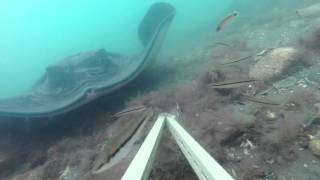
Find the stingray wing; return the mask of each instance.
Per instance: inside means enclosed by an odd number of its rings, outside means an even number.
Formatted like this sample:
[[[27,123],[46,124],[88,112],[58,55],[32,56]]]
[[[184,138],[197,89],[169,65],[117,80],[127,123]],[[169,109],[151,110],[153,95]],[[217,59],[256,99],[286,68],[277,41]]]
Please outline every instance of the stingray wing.
[[[139,75],[152,61],[158,53],[164,39],[169,26],[175,14],[175,9],[170,5],[166,3],[155,3],[149,10],[143,19],[139,27],[138,34],[141,41],[145,48],[141,54],[136,56],[125,56],[113,54],[102,49],[84,53],[81,53],[65,58],[55,65],[48,67],[45,73],[29,92],[19,96],[0,100],[0,117],[45,117],[63,113],[72,110],[101,96],[113,92],[127,84]]]

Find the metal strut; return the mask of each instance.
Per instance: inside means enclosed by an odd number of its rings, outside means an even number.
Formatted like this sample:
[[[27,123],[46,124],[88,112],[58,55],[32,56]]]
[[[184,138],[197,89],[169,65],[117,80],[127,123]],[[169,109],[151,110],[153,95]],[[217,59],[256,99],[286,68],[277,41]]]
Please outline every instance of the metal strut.
[[[145,180],[149,178],[150,172],[152,168],[152,163],[155,157],[156,152],[163,132],[164,126],[167,126],[172,135],[190,164],[196,173],[200,180],[233,180],[232,176],[221,166],[218,163],[181,125],[176,121],[176,116],[169,114],[160,114],[157,119],[154,125],[134,158],[123,176],[121,180]]]

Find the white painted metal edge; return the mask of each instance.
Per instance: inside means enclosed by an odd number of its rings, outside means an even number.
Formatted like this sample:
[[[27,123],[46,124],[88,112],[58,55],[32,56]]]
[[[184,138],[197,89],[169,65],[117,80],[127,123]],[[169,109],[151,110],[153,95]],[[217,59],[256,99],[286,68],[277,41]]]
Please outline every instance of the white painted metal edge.
[[[155,123],[144,141],[125,173],[122,177],[122,180],[141,180],[148,179],[152,167],[151,166],[155,156],[156,151],[158,147],[162,134],[165,123],[165,116],[159,115]]]
[[[194,140],[192,136],[175,120],[175,116],[166,116],[166,124],[171,132],[182,151],[200,179],[203,180],[233,180],[232,176],[228,174],[228,172],[221,166],[218,163],[203,147]]]

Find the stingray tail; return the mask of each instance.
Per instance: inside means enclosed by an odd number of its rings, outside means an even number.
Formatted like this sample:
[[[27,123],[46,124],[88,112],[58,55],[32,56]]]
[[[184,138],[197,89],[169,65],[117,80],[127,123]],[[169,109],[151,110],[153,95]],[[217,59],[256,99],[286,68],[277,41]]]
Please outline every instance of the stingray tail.
[[[162,3],[156,3],[152,5],[147,13],[144,17],[139,26],[138,33],[141,43],[145,46],[147,46],[152,40],[156,33],[160,30],[159,28],[162,28],[162,31],[167,29],[163,29],[164,25],[169,22],[170,23],[173,18],[175,14],[175,8],[169,4],[161,2]]]

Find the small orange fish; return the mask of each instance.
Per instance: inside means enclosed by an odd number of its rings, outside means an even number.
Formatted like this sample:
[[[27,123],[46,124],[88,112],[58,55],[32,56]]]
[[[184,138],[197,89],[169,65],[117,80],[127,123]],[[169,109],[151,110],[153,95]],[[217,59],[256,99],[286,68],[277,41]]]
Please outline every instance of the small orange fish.
[[[231,15],[226,16],[219,24],[216,29],[217,33],[218,32],[221,30],[230,23],[231,23],[232,20],[237,16],[238,16],[238,12],[234,11],[230,14]]]

